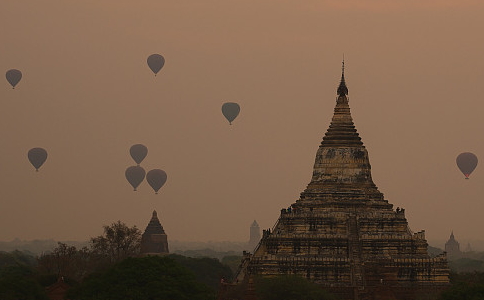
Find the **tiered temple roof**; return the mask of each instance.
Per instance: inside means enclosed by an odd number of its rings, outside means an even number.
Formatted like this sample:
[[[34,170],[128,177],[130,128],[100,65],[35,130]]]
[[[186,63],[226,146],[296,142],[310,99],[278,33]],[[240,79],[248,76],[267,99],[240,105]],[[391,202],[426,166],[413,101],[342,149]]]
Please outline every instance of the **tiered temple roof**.
[[[235,280],[241,282],[255,275],[299,274],[321,285],[339,295],[344,299],[373,299],[384,295],[389,299],[411,300],[425,295],[430,300],[433,295],[449,284],[449,271],[445,254],[433,258],[429,256],[424,231],[413,233],[409,228],[404,209],[396,208],[386,200],[373,182],[368,153],[361,140],[353,123],[349,105],[348,89],[346,85],[343,67],[343,72],[337,92],[336,104],[332,121],[317,151],[311,181],[301,194],[300,198],[287,209],[282,209],[280,216],[273,228],[263,231],[262,239],[253,254],[247,253]]]
[[[144,232],[142,236],[141,245],[141,251],[140,251],[142,255],[150,255],[169,254],[167,236],[158,218],[156,211],[153,211],[151,219]]]

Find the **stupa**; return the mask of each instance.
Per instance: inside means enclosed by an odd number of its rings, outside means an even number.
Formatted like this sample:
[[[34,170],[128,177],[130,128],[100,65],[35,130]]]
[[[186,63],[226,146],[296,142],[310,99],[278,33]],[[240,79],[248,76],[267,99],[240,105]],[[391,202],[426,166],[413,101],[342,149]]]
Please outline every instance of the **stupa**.
[[[445,250],[450,260],[461,257],[462,255],[462,253],[460,249],[460,246],[459,242],[455,239],[453,231],[452,231],[449,239],[445,244]]]
[[[156,210],[153,210],[152,217],[144,232],[142,236],[140,254],[143,255],[163,255],[169,253],[168,247],[167,236],[158,218]]]
[[[431,299],[449,284],[449,270],[445,253],[431,258],[426,250],[428,246],[424,231],[414,232],[409,228],[404,209],[394,208],[384,197],[372,180],[368,153],[354,125],[350,111],[348,92],[345,80],[344,64],[340,83],[337,89],[336,105],[331,123],[317,151],[311,180],[296,202],[286,209],[282,209],[279,218],[272,229],[264,230],[261,241],[252,254],[244,251],[244,258],[234,282],[246,282],[257,275],[270,276],[285,274],[297,274],[305,277],[337,295],[342,299],[396,299],[400,300]]]

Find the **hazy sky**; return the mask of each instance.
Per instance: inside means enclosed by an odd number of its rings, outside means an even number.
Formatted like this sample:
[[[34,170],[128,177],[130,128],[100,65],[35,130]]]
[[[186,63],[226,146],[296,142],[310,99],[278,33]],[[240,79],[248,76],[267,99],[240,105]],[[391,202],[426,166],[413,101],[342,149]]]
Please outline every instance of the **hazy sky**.
[[[310,180],[316,151],[332,117],[343,52],[346,60],[346,76],[354,122],[370,155],[374,182],[393,205],[405,208],[411,230],[425,229],[429,240],[446,240],[453,229],[459,241],[483,239],[484,211],[484,173],[479,165],[468,181],[458,170],[454,161],[459,152],[472,151],[484,161],[484,93],[482,89],[484,77],[484,1],[440,0],[343,0],[311,1],[235,0],[127,1],[22,0],[0,2],[0,70],[20,69],[24,77],[15,90],[0,80],[0,240],[31,239],[85,240],[102,232],[102,226],[120,220],[144,230],[155,208],[170,239],[186,241],[243,241],[249,239],[249,227],[255,218],[263,229],[274,226],[281,208],[295,202]],[[124,177],[125,169],[134,164],[128,153],[131,145],[142,142],[150,150],[142,165],[145,169],[160,168],[168,172],[168,182],[156,196],[145,181],[135,193]],[[50,157],[38,173],[27,161],[27,151],[34,147],[45,147]],[[239,102],[242,111],[231,127],[223,117],[220,108],[224,102]],[[156,78],[147,66],[146,59],[152,53],[161,53],[167,62]]]

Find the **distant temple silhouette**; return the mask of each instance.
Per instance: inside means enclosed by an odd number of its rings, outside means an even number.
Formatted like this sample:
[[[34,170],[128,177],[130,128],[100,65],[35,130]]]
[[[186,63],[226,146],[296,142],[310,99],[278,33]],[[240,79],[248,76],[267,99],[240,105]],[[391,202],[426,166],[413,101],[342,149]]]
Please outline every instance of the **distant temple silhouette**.
[[[250,237],[248,245],[249,247],[249,251],[253,251],[260,241],[261,237],[260,228],[258,223],[257,223],[255,219],[250,227]]]
[[[349,105],[348,90],[345,81],[343,63],[343,70],[337,94],[333,118],[317,152],[311,181],[295,203],[281,210],[279,218],[272,229],[264,230],[260,243],[253,254],[245,252],[243,260],[234,280],[234,284],[249,284],[255,276],[271,276],[287,274],[298,274],[316,283],[345,300],[381,299],[392,300],[434,299],[438,293],[449,285],[449,270],[445,253],[433,258],[429,256],[424,231],[415,233],[410,230],[403,208],[393,208],[373,182],[368,154],[353,123]],[[224,289],[229,290],[234,286],[226,285]]]
[[[456,257],[461,255],[462,253],[460,249],[460,245],[458,241],[456,240],[455,239],[453,231],[452,231],[449,239],[445,244],[445,251],[446,251],[448,256],[451,257]]]
[[[157,212],[153,211],[151,219],[144,232],[142,236],[141,242],[141,246],[140,255],[161,255],[169,253],[168,247],[167,236],[157,216]]]
[[[460,243],[455,239],[454,232],[452,231],[449,238],[445,244],[445,250],[450,261],[451,260],[462,258],[468,258],[472,257],[472,253],[473,251],[470,242],[467,243],[467,246],[463,252],[460,248]]]

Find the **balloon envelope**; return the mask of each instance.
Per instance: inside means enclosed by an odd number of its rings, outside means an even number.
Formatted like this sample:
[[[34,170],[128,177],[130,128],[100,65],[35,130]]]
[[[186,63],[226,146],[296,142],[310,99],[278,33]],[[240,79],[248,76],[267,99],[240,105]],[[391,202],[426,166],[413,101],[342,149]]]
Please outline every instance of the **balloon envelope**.
[[[229,122],[229,124],[237,117],[240,111],[240,107],[239,104],[231,102],[227,102],[222,105],[222,112],[225,117]]]
[[[133,186],[135,192],[140,183],[144,180],[146,174],[144,169],[142,167],[138,166],[131,166],[126,169],[125,174],[126,178],[131,185]]]
[[[31,164],[35,167],[36,171],[41,167],[46,160],[47,158],[47,152],[45,149],[41,148],[33,148],[28,151],[28,158]]]
[[[152,187],[156,194],[157,194],[159,189],[164,185],[167,179],[167,175],[163,170],[157,169],[153,169],[148,172],[146,176],[146,179],[150,186]]]
[[[456,159],[456,161],[457,165],[461,172],[465,175],[466,179],[468,179],[470,175],[474,170],[478,164],[478,160],[477,156],[472,153],[468,152],[464,152],[464,153],[459,154]]]
[[[159,54],[152,54],[147,58],[147,62],[149,67],[153,72],[156,75],[162,68],[164,66],[165,60],[163,56]]]
[[[14,89],[15,87],[21,79],[22,78],[22,74],[21,71],[15,69],[11,69],[6,72],[6,77],[7,81],[11,84]]]
[[[134,161],[139,165],[144,159],[147,155],[148,151],[147,147],[141,144],[136,144],[130,147],[130,154]]]

